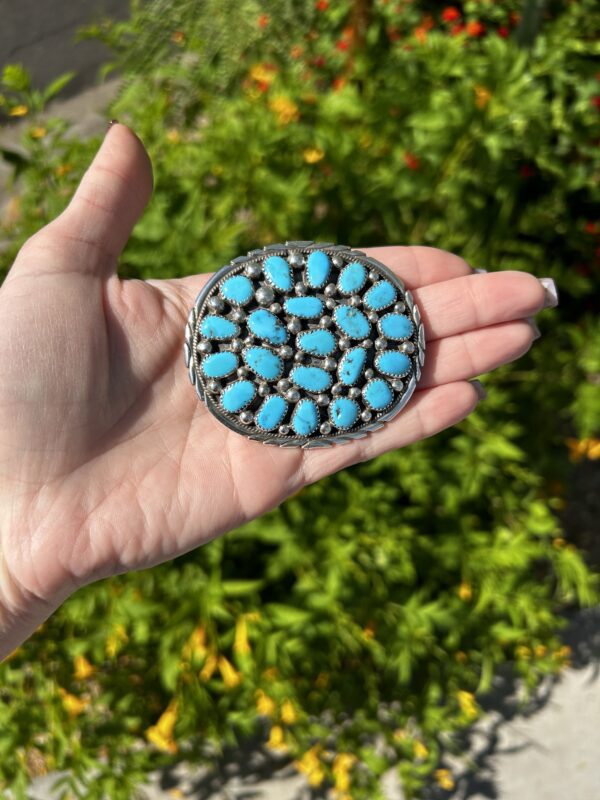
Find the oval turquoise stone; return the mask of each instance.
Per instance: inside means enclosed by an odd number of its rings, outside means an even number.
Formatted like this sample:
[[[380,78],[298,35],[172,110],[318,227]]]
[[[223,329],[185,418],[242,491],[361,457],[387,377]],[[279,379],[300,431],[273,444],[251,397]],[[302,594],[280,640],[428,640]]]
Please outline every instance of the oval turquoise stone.
[[[383,379],[377,378],[370,381],[363,390],[363,396],[366,403],[374,410],[381,410],[390,405],[393,399],[393,392],[389,384]]]
[[[276,316],[266,309],[258,309],[250,313],[247,319],[248,328],[256,336],[273,344],[282,345],[287,341],[288,333],[284,325]]]
[[[292,297],[285,301],[284,307],[286,312],[292,315],[300,318],[311,319],[321,316],[323,309],[323,303],[319,298],[311,296]]]
[[[220,340],[224,340],[232,338],[238,335],[240,330],[238,324],[226,318],[216,315],[208,315],[201,320],[200,327],[200,332],[204,337]]]
[[[250,347],[244,351],[244,360],[248,367],[260,377],[266,380],[275,380],[280,376],[283,370],[283,362],[279,357],[267,348],[258,346]]]
[[[346,397],[338,397],[329,405],[329,414],[331,422],[338,428],[345,429],[352,427],[355,423],[359,415],[359,405],[353,400]]]
[[[255,418],[256,425],[260,428],[269,431],[277,428],[286,413],[287,407],[286,401],[279,395],[271,395],[265,399]]]
[[[300,350],[315,356],[325,357],[332,353],[336,346],[336,340],[333,334],[329,330],[323,329],[317,329],[304,332],[298,335],[297,340],[297,345]]]
[[[246,304],[253,297],[253,286],[250,280],[245,275],[234,275],[224,281],[221,285],[219,290],[222,297],[232,303],[238,305]]]
[[[365,284],[367,277],[367,270],[360,262],[352,262],[343,269],[340,275],[337,283],[339,291],[343,294],[350,295],[360,290]]]
[[[411,367],[411,360],[407,355],[396,350],[388,350],[377,355],[374,362],[377,369],[384,374],[393,377],[399,377],[408,373]]]
[[[311,392],[322,392],[331,386],[332,380],[330,373],[318,367],[308,366],[297,366],[292,369],[289,376],[290,380],[299,387]]]
[[[394,340],[401,340],[409,338],[414,333],[414,325],[411,319],[405,315],[398,313],[388,313],[379,320],[378,325],[379,330],[382,336]]]
[[[314,288],[320,288],[327,282],[331,269],[331,263],[328,255],[322,251],[312,251],[308,257],[306,271],[306,282],[309,287]]]
[[[364,304],[372,310],[378,310],[386,307],[395,302],[397,294],[395,287],[388,280],[383,280],[374,284],[367,292],[364,297]]]
[[[270,256],[264,261],[263,271],[269,284],[280,291],[288,291],[292,288],[293,282],[291,271],[288,262],[280,256]]]
[[[343,305],[335,307],[333,318],[338,328],[350,338],[361,339],[368,337],[371,329],[370,323],[364,313],[359,309],[353,306],[347,305]]]
[[[227,412],[235,413],[241,410],[253,400],[256,393],[256,388],[253,382],[245,380],[240,381],[236,381],[228,385],[221,395],[221,405]]]
[[[206,356],[201,363],[201,368],[204,375],[210,378],[221,378],[230,374],[236,370],[238,366],[238,358],[234,353],[227,351],[223,351]]]
[[[365,365],[367,355],[367,351],[361,347],[356,347],[350,349],[345,353],[338,366],[338,374],[340,382],[347,386],[351,386],[357,383]]]
[[[291,420],[291,425],[294,432],[300,436],[306,436],[312,433],[318,427],[319,419],[318,412],[316,404],[311,399],[302,399],[297,404]]]

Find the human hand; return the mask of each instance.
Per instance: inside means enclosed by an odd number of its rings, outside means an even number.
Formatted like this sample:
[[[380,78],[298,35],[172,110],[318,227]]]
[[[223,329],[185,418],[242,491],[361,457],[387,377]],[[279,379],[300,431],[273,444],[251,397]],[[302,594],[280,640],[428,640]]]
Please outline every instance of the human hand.
[[[24,244],[0,291],[0,316],[3,322],[0,360],[0,658],[7,655],[80,586],[110,575],[150,567],[186,552],[281,503],[290,494],[332,472],[436,433],[466,417],[479,401],[479,388],[468,379],[521,356],[530,346],[536,331],[526,319],[551,302],[541,283],[529,274],[509,271],[478,275],[458,256],[425,247],[384,247],[365,250],[395,271],[413,293],[422,314],[427,340],[427,357],[420,382],[407,407],[378,433],[331,449],[282,449],[263,446],[229,430],[205,409],[190,386],[182,358],[183,332],[188,312],[208,275],[168,280],[121,280],[116,273],[117,259],[152,193],[151,161],[137,138],[123,125],[113,125],[66,211]]]

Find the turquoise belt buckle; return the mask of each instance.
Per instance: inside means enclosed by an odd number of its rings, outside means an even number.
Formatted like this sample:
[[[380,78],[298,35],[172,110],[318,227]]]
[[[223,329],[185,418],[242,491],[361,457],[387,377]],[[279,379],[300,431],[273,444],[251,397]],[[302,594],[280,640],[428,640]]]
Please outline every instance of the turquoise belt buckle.
[[[382,263],[348,246],[306,241],[291,241],[251,251],[218,270],[208,281],[197,297],[185,327],[184,360],[191,382],[212,416],[230,429],[255,441],[286,447],[323,447],[352,441],[380,429],[408,403],[421,376],[425,355],[425,336],[421,316],[411,293],[397,276]]]

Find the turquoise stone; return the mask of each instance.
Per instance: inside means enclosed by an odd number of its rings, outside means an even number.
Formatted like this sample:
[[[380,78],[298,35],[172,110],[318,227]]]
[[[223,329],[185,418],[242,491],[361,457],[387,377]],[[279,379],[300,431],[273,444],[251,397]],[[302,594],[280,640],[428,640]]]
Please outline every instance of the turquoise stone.
[[[361,347],[353,347],[345,353],[338,366],[338,374],[340,382],[346,386],[351,386],[356,384],[363,370],[367,356],[367,351]]]
[[[320,317],[323,310],[323,303],[319,298],[312,296],[302,296],[286,299],[284,306],[286,312],[296,317],[310,319]]]
[[[304,332],[298,335],[297,340],[297,345],[300,350],[315,356],[325,357],[331,354],[334,350],[336,346],[336,339],[332,333],[325,329],[317,329]]]
[[[411,319],[405,315],[397,313],[389,313],[379,319],[378,326],[379,330],[382,336],[389,339],[396,340],[408,339],[414,333],[414,325]]]
[[[201,368],[204,375],[210,378],[221,378],[230,374],[236,370],[238,366],[238,357],[233,353],[229,351],[223,351],[206,356],[202,361]]]
[[[330,273],[331,267],[331,263],[328,255],[322,251],[317,250],[310,253],[307,260],[306,277],[306,282],[309,287],[314,288],[320,288],[326,283]]]
[[[287,402],[279,395],[271,395],[265,399],[255,418],[256,425],[260,428],[264,430],[270,431],[278,427],[286,412],[287,408]]]
[[[368,337],[371,329],[370,323],[364,313],[359,309],[353,306],[347,305],[342,305],[335,308],[333,316],[335,323],[339,329],[349,337],[356,339],[362,339]]]
[[[254,346],[245,350],[243,356],[245,362],[251,370],[255,372],[260,377],[266,380],[275,380],[281,376],[283,369],[283,364],[281,359],[266,347]]]
[[[302,399],[297,404],[291,419],[291,426],[295,433],[300,436],[307,436],[317,429],[319,422],[319,417],[316,404],[311,399]]]
[[[224,281],[221,285],[219,290],[222,298],[236,305],[245,305],[252,297],[254,292],[252,283],[246,276],[240,275],[234,275]]]
[[[318,367],[308,366],[297,366],[292,369],[289,376],[290,380],[295,384],[301,388],[311,392],[321,392],[327,389],[331,386],[332,380],[330,373]]]
[[[375,359],[375,367],[383,374],[393,377],[399,377],[405,375],[410,371],[411,365],[411,360],[407,355],[396,350],[388,350],[377,355]]]
[[[331,422],[338,428],[345,429],[352,427],[358,418],[360,409],[357,403],[352,399],[345,397],[338,397],[329,405],[329,414]]]
[[[349,295],[356,293],[364,286],[367,278],[367,270],[360,262],[353,262],[344,267],[337,282],[338,288],[342,294]]]
[[[394,286],[388,280],[383,280],[374,284],[367,292],[364,297],[364,304],[369,308],[373,310],[377,310],[385,308],[395,302],[397,294]]]
[[[201,320],[200,327],[200,333],[205,337],[218,340],[223,340],[230,339],[238,335],[240,330],[238,324],[226,318],[216,315],[208,315]]]
[[[236,381],[228,385],[221,395],[221,404],[224,409],[231,413],[236,413],[245,407],[254,399],[256,392],[256,388],[253,382],[245,380]]]
[[[390,405],[393,399],[393,392],[388,382],[383,379],[377,378],[368,382],[363,391],[363,396],[366,403],[374,410],[381,410]]]
[[[269,284],[280,291],[287,291],[291,290],[293,283],[290,267],[287,261],[280,256],[270,256],[264,261],[263,271]]]
[[[287,341],[288,333],[284,325],[276,316],[266,309],[257,309],[249,314],[247,321],[248,327],[253,334],[258,337],[276,345],[282,345]]]

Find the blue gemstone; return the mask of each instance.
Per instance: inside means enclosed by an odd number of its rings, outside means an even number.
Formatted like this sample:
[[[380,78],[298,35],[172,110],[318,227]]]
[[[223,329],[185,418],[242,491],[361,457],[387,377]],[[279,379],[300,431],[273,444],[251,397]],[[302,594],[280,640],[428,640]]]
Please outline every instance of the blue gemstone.
[[[263,271],[269,284],[280,291],[288,291],[292,288],[293,282],[290,267],[287,261],[280,256],[270,256],[264,261]]]
[[[247,348],[243,354],[245,363],[260,377],[266,380],[275,380],[282,374],[283,368],[283,364],[281,359],[266,347],[255,346]]]
[[[385,308],[395,302],[397,294],[395,287],[388,280],[382,280],[373,285],[364,296],[364,304],[372,310],[377,310]]]
[[[410,371],[411,365],[411,360],[407,355],[396,350],[388,350],[377,355],[375,359],[375,367],[383,374],[393,377],[399,377],[405,375]]]
[[[359,405],[353,400],[346,397],[338,397],[329,405],[329,414],[331,422],[338,428],[345,429],[352,427],[355,423],[359,414]]]
[[[219,290],[222,297],[232,303],[238,305],[244,305],[253,297],[253,286],[250,280],[246,277],[242,275],[235,275],[225,280],[221,285]]]
[[[342,294],[349,295],[359,291],[365,284],[367,277],[367,270],[360,262],[353,262],[344,267],[337,282],[338,288]]]
[[[354,347],[347,351],[341,360],[338,366],[338,375],[341,383],[347,386],[351,386],[356,384],[363,370],[367,356],[367,351],[361,347]]]
[[[328,255],[322,251],[317,250],[310,253],[307,260],[306,277],[306,282],[309,287],[314,288],[320,288],[325,284],[329,276],[331,268],[330,260]]]
[[[314,329],[316,330],[306,331],[298,335],[297,340],[297,345],[299,349],[312,355],[324,357],[330,355],[334,350],[336,346],[336,340],[333,334],[329,331],[325,329]]]
[[[291,420],[291,425],[296,434],[300,436],[307,436],[317,429],[319,421],[318,411],[316,405],[311,399],[302,399],[297,404]]]
[[[204,375],[210,378],[221,378],[230,374],[236,370],[238,366],[238,359],[236,355],[229,351],[223,351],[206,356],[202,361],[201,368]]]
[[[301,296],[287,299],[284,306],[286,312],[296,317],[309,319],[318,317],[322,314],[323,306],[322,302],[319,298],[312,296]]]
[[[297,366],[292,369],[289,375],[290,380],[295,384],[301,388],[311,392],[321,392],[327,389],[331,386],[332,380],[330,373],[318,367],[308,366]]]
[[[348,305],[342,305],[335,308],[333,316],[336,325],[341,331],[351,338],[358,339],[362,339],[368,337],[371,327],[367,317],[358,308]]]
[[[368,382],[363,391],[363,396],[366,403],[374,410],[381,410],[390,405],[393,399],[393,393],[391,387],[384,379],[377,378]]]
[[[202,319],[200,326],[200,332],[204,337],[220,340],[230,339],[238,335],[240,330],[238,325],[229,319],[215,315],[208,315]]]
[[[265,309],[258,309],[249,314],[247,321],[247,325],[251,332],[258,337],[276,345],[280,345],[285,343],[288,337],[288,333],[285,327],[279,319],[269,311]]]
[[[221,404],[224,409],[231,413],[235,413],[239,411],[249,404],[254,398],[256,392],[256,388],[253,382],[245,380],[240,381],[236,381],[228,385],[221,395]]]
[[[270,431],[278,427],[286,412],[287,408],[287,404],[283,398],[279,395],[271,395],[265,399],[255,418],[256,425],[260,428],[265,430]]]
[[[411,319],[405,315],[397,313],[389,313],[379,319],[378,326],[379,330],[382,336],[394,340],[400,340],[407,339],[414,333],[414,325]]]

